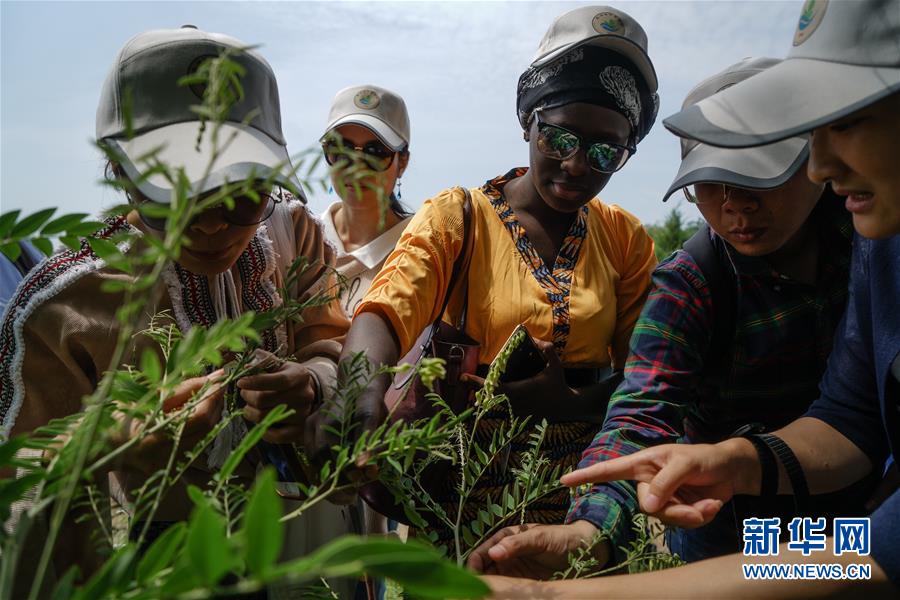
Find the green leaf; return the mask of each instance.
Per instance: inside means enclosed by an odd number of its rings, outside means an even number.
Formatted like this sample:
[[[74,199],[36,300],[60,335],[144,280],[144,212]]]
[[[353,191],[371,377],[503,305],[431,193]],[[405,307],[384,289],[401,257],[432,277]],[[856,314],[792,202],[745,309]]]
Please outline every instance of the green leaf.
[[[95,574],[83,588],[79,589],[74,598],[89,600],[96,598],[111,597],[119,596],[118,592],[126,586],[130,581],[137,549],[132,543],[118,549]]]
[[[461,530],[462,537],[464,541],[467,546],[471,547],[475,545],[477,540],[469,527],[462,527]]]
[[[275,562],[281,551],[284,534],[284,525],[279,521],[283,511],[280,500],[275,490],[275,470],[267,467],[258,478],[243,516],[244,559],[251,573],[261,578],[265,576]]]
[[[233,450],[226,460],[222,467],[214,477],[218,483],[220,488],[231,476],[246,454],[261,440],[263,435],[271,426],[287,417],[285,405],[280,404],[270,411],[263,420],[249,430],[242,440],[238,447]]]
[[[52,242],[48,239],[43,237],[38,237],[30,240],[32,244],[46,256],[50,256],[53,252],[53,246]]]
[[[11,508],[13,503],[22,499],[29,490],[40,482],[46,476],[46,472],[31,473],[19,478],[9,478],[0,480],[0,522],[4,522],[11,516]]]
[[[104,293],[108,293],[112,294],[122,292],[129,288],[130,283],[126,281],[114,279],[110,279],[102,282],[100,288]]]
[[[149,548],[137,566],[136,577],[139,582],[145,583],[155,575],[172,564],[182,547],[187,534],[187,525],[183,522],[179,522],[166,530]]]
[[[7,237],[12,229],[21,211],[17,209],[9,212],[0,214],[0,239]]]
[[[140,367],[144,375],[151,383],[155,383],[159,381],[162,375],[162,367],[158,356],[156,352],[149,348],[148,348],[142,353]]]
[[[74,586],[75,580],[80,574],[80,569],[75,565],[74,565],[68,569],[63,577],[59,579],[53,591],[52,600],[67,600],[71,598],[75,591]]]
[[[88,240],[93,251],[102,259],[108,262],[120,261],[123,256],[121,252],[115,244],[108,240],[100,238],[92,238]]]
[[[45,225],[41,230],[41,234],[45,236],[51,235],[67,231],[72,227],[79,225],[88,215],[85,213],[76,213],[63,215],[52,220]]]
[[[18,243],[14,241],[4,244],[0,246],[0,250],[11,262],[15,262],[21,254],[21,248]]]
[[[78,236],[72,235],[66,235],[60,237],[60,242],[64,245],[71,250],[75,251],[79,251],[81,247],[81,240]]]
[[[200,488],[194,485],[189,485],[187,491],[189,498],[197,508],[209,507],[209,501]]]
[[[85,221],[66,230],[66,235],[77,237],[88,236],[103,228],[105,224],[98,221]]]
[[[207,505],[195,509],[191,518],[187,535],[187,543],[186,547],[189,560],[200,580],[207,586],[214,586],[231,568],[233,558],[230,554],[230,550],[225,533],[225,523],[224,518]]]
[[[32,214],[19,221],[13,228],[10,234],[11,238],[20,239],[29,236],[39,229],[53,214],[57,208],[47,208]]]
[[[272,573],[307,579],[323,576],[355,576],[365,572],[377,576],[391,579],[399,583],[409,595],[420,598],[482,598],[488,594],[488,588],[476,575],[442,557],[435,549],[412,540],[405,543],[397,539],[383,538],[362,539],[354,536],[345,536],[331,542],[308,557],[278,566]]]
[[[1,444],[0,445],[0,466],[8,465],[15,455],[18,450],[26,445],[28,441],[28,436],[23,434],[16,436]]]

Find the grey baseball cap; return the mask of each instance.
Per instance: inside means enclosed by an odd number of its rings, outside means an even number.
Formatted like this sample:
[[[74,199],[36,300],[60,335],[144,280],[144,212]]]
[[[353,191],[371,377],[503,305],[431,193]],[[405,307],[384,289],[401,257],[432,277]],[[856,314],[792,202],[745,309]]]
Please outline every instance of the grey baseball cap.
[[[600,5],[580,7],[565,13],[555,19],[541,41],[531,66],[539,67],[549,63],[568,51],[580,46],[591,45],[608,48],[614,50],[627,57],[637,68],[643,76],[651,93],[658,90],[658,82],[654,67],[647,53],[648,42],[646,33],[639,23],[628,14],[612,7]]]
[[[800,169],[808,157],[808,139],[795,137],[772,144],[758,147],[738,149],[713,147],[687,138],[681,138],[682,162],[672,183],[664,196],[663,201],[682,188],[699,183],[718,183],[752,189],[771,189],[782,185]],[[701,82],[690,91],[682,107],[687,108],[721,91],[759,74],[781,63],[780,59],[766,58],[746,58]]]
[[[725,147],[746,147],[771,143],[807,132],[848,115],[894,93],[900,92],[900,0],[805,0],[796,28],[792,48],[784,61],[763,73],[685,109],[663,121],[665,126],[677,135]]]
[[[96,119],[96,136],[111,147],[120,157],[124,171],[146,197],[155,202],[168,203],[172,197],[172,185],[164,175],[157,173],[142,177],[158,161],[173,169],[182,168],[192,187],[192,195],[202,194],[229,182],[238,182],[252,177],[262,179],[270,177],[303,198],[301,186],[294,176],[282,131],[278,89],[273,71],[264,58],[241,41],[223,34],[203,32],[192,25],[177,29],[145,31],[130,39],[119,52],[102,88]],[[210,166],[215,151],[211,125],[204,128],[198,145],[201,128],[200,117],[190,109],[202,101],[204,88],[199,85],[179,85],[180,78],[195,72],[204,61],[218,56],[227,50],[235,53],[230,58],[246,71],[239,81],[244,94],[231,107],[217,135],[218,155]],[[132,127],[130,133],[125,121],[129,113]]]
[[[325,135],[342,125],[349,124],[361,125],[369,129],[392,150],[398,151],[408,146],[410,141],[410,122],[405,102],[398,94],[379,86],[367,84],[348,87],[339,91],[334,98],[329,114]]]

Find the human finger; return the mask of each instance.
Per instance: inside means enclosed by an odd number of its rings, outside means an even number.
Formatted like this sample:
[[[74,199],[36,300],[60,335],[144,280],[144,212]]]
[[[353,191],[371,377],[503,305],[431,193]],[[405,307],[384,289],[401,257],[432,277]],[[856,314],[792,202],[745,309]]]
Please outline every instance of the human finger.
[[[301,365],[295,364],[289,367],[286,362],[282,367],[273,371],[246,376],[237,381],[237,387],[242,390],[265,391],[280,391],[297,388],[306,384],[312,377],[311,372]]]
[[[190,400],[207,385],[211,386],[218,382],[224,376],[224,371],[220,369],[205,376],[194,377],[186,379],[180,383],[168,397],[163,400],[163,411],[168,412],[180,408]]]
[[[638,480],[651,477],[656,468],[654,462],[660,455],[660,448],[666,448],[662,446],[647,449],[625,456],[597,463],[588,467],[575,470],[562,476],[560,480],[563,485],[573,487],[584,484],[623,480]]]
[[[301,441],[304,434],[303,427],[296,425],[276,425],[268,429],[263,435],[263,440],[271,443],[280,444],[292,443]]]
[[[692,504],[680,503],[670,503],[657,513],[650,513],[664,523],[687,529],[692,529],[709,524],[724,504],[720,500],[712,499],[705,499]]]
[[[220,421],[224,404],[225,386],[219,386],[216,388],[208,391],[198,403],[192,407],[185,426],[185,433],[208,432]]]
[[[643,501],[643,506],[647,512],[655,513],[663,508],[672,498],[678,489],[686,480],[697,472],[698,467],[695,462],[681,455],[676,455],[671,457],[661,469],[653,476],[645,490],[645,497]]]
[[[494,534],[472,551],[466,565],[471,569],[481,573],[485,572],[485,569],[492,565],[494,561],[488,552],[497,545],[502,539],[515,534],[523,530],[522,527],[505,527]]]
[[[545,528],[533,527],[505,536],[494,545],[488,552],[490,557],[496,562],[500,562],[518,557],[529,556],[542,553],[548,550],[547,532]]]
[[[470,388],[476,390],[480,390],[484,386],[485,380],[477,375],[464,373],[460,376],[459,381],[464,384]]]

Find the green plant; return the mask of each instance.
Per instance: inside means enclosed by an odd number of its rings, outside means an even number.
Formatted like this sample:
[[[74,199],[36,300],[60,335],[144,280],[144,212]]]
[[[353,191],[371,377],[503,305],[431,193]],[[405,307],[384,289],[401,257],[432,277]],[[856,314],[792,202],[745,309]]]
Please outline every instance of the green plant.
[[[683,243],[691,237],[702,225],[702,220],[686,221],[677,206],[670,210],[663,222],[646,226],[648,234],[653,238],[655,245],[655,252],[657,260],[661,260],[682,247]]]
[[[456,416],[408,426],[385,426],[351,443],[346,435],[336,457],[299,486],[306,496],[299,507],[285,515],[274,489],[274,475],[265,470],[254,483],[236,475],[237,467],[266,431],[291,413],[280,405],[244,437],[206,487],[189,487],[193,511],[189,521],[174,525],[144,549],[151,523],[166,492],[176,484],[227,424],[240,416],[231,393],[229,415],[190,448],[179,448],[191,412],[202,400],[208,385],[177,410],[162,409],[185,379],[229,364],[222,386],[228,386],[254,369],[251,357],[263,331],[277,323],[299,318],[305,309],[329,301],[336,290],[325,290],[300,302],[286,292],[308,266],[301,258],[287,270],[283,305],[265,314],[249,312],[206,328],[178,329],[165,314],[153,315],[146,327],[140,325],[166,264],[179,258],[186,228],[197,215],[220,202],[230,206],[239,195],[259,200],[255,179],[225,185],[201,199],[192,199],[185,175],[149,155],[150,173],[162,174],[175,189],[171,205],[142,204],[138,209],[152,217],[166,217],[166,228],[159,238],[145,235],[137,246],[132,231],[111,239],[76,239],[101,224],[73,214],[52,220],[52,208],[20,219],[18,211],[0,215],[0,249],[14,260],[20,240],[30,240],[47,253],[50,235],[63,234],[60,241],[72,248],[89,248],[110,267],[130,276],[106,284],[103,291],[121,294],[115,351],[94,392],[83,400],[83,410],[0,444],[0,469],[18,469],[18,478],[0,480],[0,517],[7,521],[14,502],[31,497],[13,532],[0,531],[3,562],[0,572],[0,598],[13,596],[24,543],[37,520],[47,520],[47,534],[29,586],[31,599],[52,593],[55,598],[123,598],[197,597],[257,590],[275,581],[318,583],[324,577],[356,575],[365,572],[395,580],[419,597],[479,597],[487,591],[485,585],[429,548],[387,540],[347,537],[336,540],[307,557],[287,563],[276,563],[282,543],[285,523],[344,486],[343,473],[350,464],[400,459],[446,442],[456,427]],[[137,491],[127,524],[136,541],[127,543],[109,527],[105,495],[99,483],[120,460],[152,435],[171,440],[170,450]],[[53,591],[46,588],[45,578],[64,522],[75,508],[98,528],[97,551],[108,555],[101,568],[84,580],[75,568],[62,575]],[[210,165],[231,140],[220,138],[220,128],[229,103],[241,97],[240,69],[227,53],[211,60],[181,85],[204,83],[204,101],[194,109],[217,142]],[[135,359],[137,364],[123,364],[135,335],[154,343]],[[135,182],[119,179],[108,184],[128,192]],[[100,145],[111,163],[121,162],[113,149]],[[110,214],[122,216],[134,208],[120,205]],[[428,366],[425,373],[435,376],[435,365]]]
[[[543,422],[529,428],[528,420],[513,416],[507,397],[496,393],[499,378],[513,349],[522,341],[523,336],[514,337],[501,351],[491,366],[482,389],[476,395],[475,405],[446,424],[453,429],[453,439],[448,443],[433,447],[429,453],[414,455],[403,461],[387,461],[380,472],[380,478],[399,501],[411,522],[426,531],[433,544],[438,542],[433,523],[452,533],[451,546],[443,548],[461,566],[472,551],[503,526],[524,522],[525,512],[530,505],[542,497],[560,488],[558,467],[553,467],[542,452],[547,423]],[[513,441],[523,441],[527,444],[519,466],[511,469],[513,476],[512,481],[503,487],[496,498],[476,496],[479,484],[498,469],[505,469]],[[437,461],[452,461],[449,476],[453,482],[453,499],[451,504],[440,502],[422,485],[423,473]],[[506,416],[484,442],[483,422],[486,418],[499,412]],[[439,395],[433,394],[428,396],[440,410],[439,416],[452,414],[449,407]]]
[[[633,539],[624,547],[620,549],[623,555],[622,561],[611,566],[604,566],[599,563],[594,552],[598,545],[609,538],[603,531],[599,532],[587,543],[569,555],[567,568],[555,574],[553,579],[579,579],[596,577],[620,572],[635,573],[662,570],[685,564],[678,556],[661,550],[659,544],[665,528],[660,522],[649,519],[643,514],[639,513],[632,518],[632,531]]]

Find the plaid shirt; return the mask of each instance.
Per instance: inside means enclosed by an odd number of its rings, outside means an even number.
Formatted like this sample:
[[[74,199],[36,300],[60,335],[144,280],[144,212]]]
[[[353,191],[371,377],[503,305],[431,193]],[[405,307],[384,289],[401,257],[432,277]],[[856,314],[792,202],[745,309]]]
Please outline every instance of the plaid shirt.
[[[713,330],[712,302],[708,284],[692,256],[680,249],[660,264],[653,274],[653,287],[632,335],[624,380],[611,398],[604,426],[582,456],[579,468],[632,453],[649,446],[675,442],[716,442],[728,437],[737,428],[748,423],[763,423],[767,429],[778,428],[800,416],[818,396],[818,385],[832,346],[833,335],[846,305],[852,230],[850,215],[831,198],[823,200],[812,214],[820,242],[817,280],[814,285],[800,283],[774,271],[764,259],[742,256],[714,235],[722,260],[728,260],[736,275],[736,322],[730,359],[720,364],[729,365],[727,373],[705,374],[702,368]],[[566,521],[587,520],[610,534],[615,550],[629,540],[632,515],[638,510],[634,483],[622,481],[595,486],[574,496]]]

